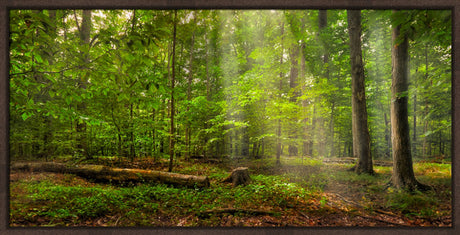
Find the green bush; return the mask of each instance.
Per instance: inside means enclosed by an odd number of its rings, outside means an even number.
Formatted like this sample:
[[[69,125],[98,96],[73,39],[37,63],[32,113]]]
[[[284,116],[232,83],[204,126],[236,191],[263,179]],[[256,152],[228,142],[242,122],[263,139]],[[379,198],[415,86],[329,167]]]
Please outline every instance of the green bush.
[[[433,216],[437,211],[440,204],[434,192],[422,192],[416,191],[412,192],[408,192],[401,190],[393,191],[386,195],[386,207],[399,211],[404,214],[408,215],[425,216]]]

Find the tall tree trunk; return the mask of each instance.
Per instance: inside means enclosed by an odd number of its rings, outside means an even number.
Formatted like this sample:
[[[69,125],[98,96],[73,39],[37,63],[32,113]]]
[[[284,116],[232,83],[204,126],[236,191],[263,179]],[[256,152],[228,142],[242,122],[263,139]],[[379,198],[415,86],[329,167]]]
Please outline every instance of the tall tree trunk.
[[[330,130],[329,136],[329,140],[330,152],[329,157],[333,157],[335,155],[334,142],[334,118],[335,102],[332,102],[331,109],[330,121],[329,126]]]
[[[282,149],[281,148],[281,121],[282,120],[278,119],[277,130],[277,138],[276,157],[276,164],[280,165],[280,158]],[[280,67],[283,63],[284,49],[283,45],[284,33],[284,23],[285,22],[281,23],[281,44],[280,63]],[[279,77],[280,75],[279,86],[279,90],[280,94],[279,99],[281,99],[282,84],[283,76],[284,76],[282,72],[280,72]]]
[[[86,135],[86,128],[87,126],[85,120],[79,119],[76,124],[77,138],[77,148],[85,158],[91,158],[88,152],[88,145]],[[81,43],[87,45],[90,43],[91,21],[91,10],[83,10],[81,27],[80,28],[80,37]],[[89,51],[82,51],[81,55],[83,59],[83,69],[88,69],[89,57]],[[84,90],[86,89],[87,79],[86,75],[81,77],[79,81],[78,80],[78,85],[79,89]],[[85,102],[79,102],[77,105],[78,112],[84,112],[86,106]],[[78,20],[77,23],[78,26]]]
[[[53,135],[52,128],[52,119],[49,115],[44,117],[44,121],[43,146],[43,150],[42,154],[44,155],[46,162],[51,154],[52,156],[51,144]],[[56,10],[48,10],[48,15],[50,23],[46,28],[46,32],[50,37],[53,41],[56,37],[57,28],[56,27]],[[42,57],[47,59],[49,65],[52,66],[54,63],[54,55],[55,49],[53,49],[53,45],[45,46],[45,47],[41,48]],[[38,99],[46,100],[50,99],[49,93],[45,92],[39,96],[42,96]],[[48,85],[49,82],[45,79],[41,78],[41,83]],[[37,34],[39,33],[37,30]]]
[[[392,39],[393,43],[392,52],[392,82],[391,89],[392,93],[391,112],[391,125],[393,156],[393,171],[391,180],[391,184],[397,188],[400,188],[412,191],[416,189],[426,190],[427,186],[420,184],[415,178],[413,167],[410,145],[410,140],[408,116],[408,47],[409,47],[407,35],[401,35],[401,25],[393,26]]]
[[[309,135],[308,133],[309,129],[309,125],[308,123],[309,121],[307,109],[308,105],[308,102],[306,99],[302,100],[302,108],[304,113],[303,124],[303,137],[302,152],[302,156],[304,156],[308,155],[309,149],[308,151],[309,145]],[[307,93],[307,89],[304,82],[305,78],[306,65],[305,52],[306,45],[305,40],[301,40],[300,53],[301,58],[300,67],[300,76],[301,82],[305,85],[302,85],[302,93],[305,94]],[[305,29],[305,21],[303,17],[301,27],[302,33]]]
[[[324,127],[325,120],[322,115],[318,115],[314,125],[318,125],[316,128],[317,134],[316,136],[318,144],[318,154],[321,156],[325,156],[326,152],[326,137],[325,135],[326,131]],[[328,84],[330,79],[329,72],[329,60],[328,45],[325,43],[323,43],[323,52],[322,56],[323,60],[323,73],[320,75],[327,79]],[[318,17],[318,24],[319,30],[320,40],[323,40],[323,35],[324,31],[327,27],[328,17],[327,18],[328,12],[327,10],[319,10]],[[321,104],[321,96],[317,102],[317,103]]]
[[[417,111],[416,107],[417,103],[417,96],[418,95],[414,94],[413,107],[413,137],[412,148],[412,152],[414,156],[417,156],[417,120],[416,111]]]
[[[319,107],[317,105],[321,103],[321,97],[316,97],[313,103],[313,108],[312,123],[310,133],[311,136],[308,145],[309,156],[313,156],[315,145],[315,139],[317,143],[318,143],[316,147],[318,155],[323,155],[324,153],[323,145],[322,140],[322,134],[323,130],[319,127],[322,126],[323,121],[321,117],[316,115]],[[327,10],[319,10],[318,15],[318,26],[319,30],[318,35],[318,40],[321,40],[321,34],[323,30],[327,27]],[[322,56],[323,60],[323,70],[324,74],[317,74],[320,76],[325,76],[328,80],[329,74],[328,69],[328,65],[327,65],[329,58],[325,44],[324,47]]]
[[[392,156],[391,149],[391,137],[390,130],[391,126],[389,125],[390,119],[389,121],[387,116],[388,116],[386,112],[384,112],[385,131],[385,139],[387,146],[386,151],[386,155],[387,157],[391,157]]]
[[[322,33],[323,31],[327,26],[327,10],[319,10],[318,21],[319,19],[319,32]],[[322,45],[324,46],[323,51],[324,49],[323,58],[323,62],[325,66],[324,71],[324,75],[329,81],[329,68],[328,64],[329,62],[329,58],[328,49],[326,44]]]
[[[364,70],[362,58],[361,41],[361,10],[347,10],[348,25],[350,41],[350,55],[352,79],[352,129],[354,156],[359,159],[354,169],[357,174],[364,173],[373,174],[373,170],[370,146],[370,138],[367,121],[367,114],[365,90],[365,85]]]
[[[206,110],[209,110],[209,105],[211,102],[212,86],[212,82],[209,69],[210,67],[209,50],[210,52],[209,46],[210,42],[208,38],[208,31],[206,31],[204,36],[205,38],[205,62],[206,84],[206,97],[208,109]],[[225,145],[224,143],[219,143],[219,141],[215,141],[214,148],[214,153],[220,156],[224,153],[223,152]],[[209,128],[209,121],[211,118],[212,114],[208,113],[206,116],[206,120],[204,124],[204,128],[207,129]],[[209,142],[208,141],[208,135],[205,135],[205,143]],[[205,20],[205,28],[207,28],[207,24]],[[225,142],[225,138],[223,138],[222,141]]]
[[[315,132],[317,119],[316,116],[316,106],[317,105],[313,104],[313,109],[312,122],[310,134],[311,136],[309,140],[309,149],[308,147],[309,152],[308,154],[311,158],[313,155],[314,143],[315,135],[316,137]]]
[[[245,157],[248,157],[249,155],[249,151],[250,145],[249,147],[250,140],[249,136],[248,129],[247,127],[244,127],[240,130],[242,131],[241,146],[241,155]],[[245,118],[241,119],[244,120],[245,120]],[[247,111],[243,112],[246,113]]]
[[[428,73],[428,41],[425,45],[425,81],[428,81],[429,78]],[[422,151],[422,155],[423,157],[427,156],[427,150],[428,140],[429,136],[425,136],[423,139]],[[424,116],[426,117],[428,114],[428,106],[427,99],[425,99],[425,107]],[[425,120],[423,133],[426,133],[428,130],[428,122],[429,121]]]
[[[118,139],[117,146],[117,153],[119,157],[123,156],[122,148],[122,144],[121,129],[119,125],[117,123],[114,114],[114,103],[112,103],[111,108],[111,112],[113,124],[114,124],[117,130],[117,135]]]
[[[174,10],[173,34],[173,38],[172,59],[172,67],[171,88],[171,97],[170,102],[171,106],[170,111],[170,125],[169,148],[169,153],[170,157],[168,171],[172,173],[173,166],[174,152],[175,138],[174,117],[175,103],[174,99],[175,77],[175,58],[176,38],[177,16],[177,10]]]
[[[189,64],[189,73],[187,87],[187,99],[190,103],[191,99],[191,88],[193,76],[193,62],[195,34],[195,30],[193,30],[191,41],[190,51]],[[188,159],[190,156],[190,137],[191,133],[190,124],[190,120],[186,122],[185,133],[185,143],[186,147],[185,154],[185,159]],[[188,104],[186,109],[188,114],[190,108],[190,104]],[[196,18],[194,15],[194,25],[196,25]]]
[[[132,102],[130,105],[130,157],[133,162],[134,159],[136,154],[135,153],[134,129],[134,116],[133,109],[134,107]]]
[[[298,91],[296,91],[298,82],[297,83],[298,73],[298,63],[299,47],[298,45],[294,45],[290,53],[291,66],[290,73],[289,82],[290,88],[293,94],[290,98],[290,102],[292,103],[296,103],[297,101],[298,95],[299,97]],[[289,138],[291,139],[291,143],[289,144],[288,149],[289,156],[298,156],[298,148],[296,143],[292,143],[293,140],[297,139],[297,137],[296,118],[292,118],[290,123],[295,126],[291,126],[290,134]]]
[[[155,124],[153,125],[153,129],[151,131],[152,139],[151,156],[155,157],[154,158],[155,163],[157,159],[157,153],[158,155],[157,148],[157,143],[156,145],[157,137],[157,128],[155,125]],[[153,123],[155,123],[156,123],[156,110],[154,109],[152,109],[152,119]]]
[[[161,99],[160,114],[160,123],[164,122],[166,114],[167,108],[166,109],[167,103],[165,99],[163,99],[162,101]],[[165,152],[165,139],[166,139],[163,134],[162,135],[160,131],[159,134],[159,152],[162,156]],[[162,128],[164,127],[160,127],[158,128]]]
[[[334,153],[334,114],[335,102],[332,98],[331,103],[331,105],[329,129],[329,135],[325,137],[325,142],[330,148],[330,154],[331,158]],[[324,44],[324,57],[323,61],[326,66],[325,72],[325,76],[328,82],[328,83],[332,84],[332,80],[330,76],[329,55],[328,45]],[[319,22],[320,24],[320,29],[321,31],[325,28],[327,27],[327,12],[325,9],[323,13],[320,9],[320,18]],[[322,149],[326,150],[326,146],[320,149]],[[324,133],[326,133],[326,130],[324,130]]]

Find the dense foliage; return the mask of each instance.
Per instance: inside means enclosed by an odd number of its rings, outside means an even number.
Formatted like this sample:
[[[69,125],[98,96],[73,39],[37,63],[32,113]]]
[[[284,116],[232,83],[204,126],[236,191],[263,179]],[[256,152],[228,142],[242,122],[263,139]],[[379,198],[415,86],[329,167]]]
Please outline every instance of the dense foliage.
[[[185,158],[200,155],[217,158],[259,157],[276,156],[278,145],[281,156],[340,157],[352,155],[351,110],[351,74],[346,10],[328,10],[326,25],[319,26],[319,12],[315,10],[177,10],[177,20],[172,10],[91,10],[87,15],[81,10],[10,10],[10,155],[12,159],[21,158],[45,159],[51,156],[70,155],[78,159],[115,155],[131,159],[150,156],[156,159],[169,156],[170,137],[175,140],[174,151],[177,156]],[[420,158],[435,156],[451,157],[451,16],[449,11],[403,11],[400,15],[378,10],[362,10],[362,45],[372,154],[374,158],[391,158],[390,126],[391,44],[391,24],[404,22],[403,32],[409,34],[410,74],[409,109],[413,156]],[[170,122],[173,117],[175,132],[171,135]],[[173,27],[176,23],[177,35],[173,38]],[[174,88],[174,105],[170,105]]]

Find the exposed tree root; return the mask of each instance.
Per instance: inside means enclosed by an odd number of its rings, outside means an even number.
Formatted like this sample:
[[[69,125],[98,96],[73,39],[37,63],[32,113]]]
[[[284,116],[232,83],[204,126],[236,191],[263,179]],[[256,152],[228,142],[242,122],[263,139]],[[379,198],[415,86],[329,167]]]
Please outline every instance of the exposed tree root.
[[[416,182],[414,185],[408,185],[400,187],[397,186],[390,180],[385,186],[384,190],[388,190],[386,189],[391,188],[401,189],[410,192],[418,191],[423,192],[431,191],[435,191],[433,187],[432,186],[423,184],[417,181]]]

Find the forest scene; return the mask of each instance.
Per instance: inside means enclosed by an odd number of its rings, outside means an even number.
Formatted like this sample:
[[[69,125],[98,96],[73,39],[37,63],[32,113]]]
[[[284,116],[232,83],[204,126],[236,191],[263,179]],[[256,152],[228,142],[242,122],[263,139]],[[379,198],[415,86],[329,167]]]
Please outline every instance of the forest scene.
[[[184,9],[162,10],[131,9],[123,10],[71,9],[37,10],[9,9],[9,227],[16,227],[317,227],[452,227],[452,12],[448,10],[198,10]]]

